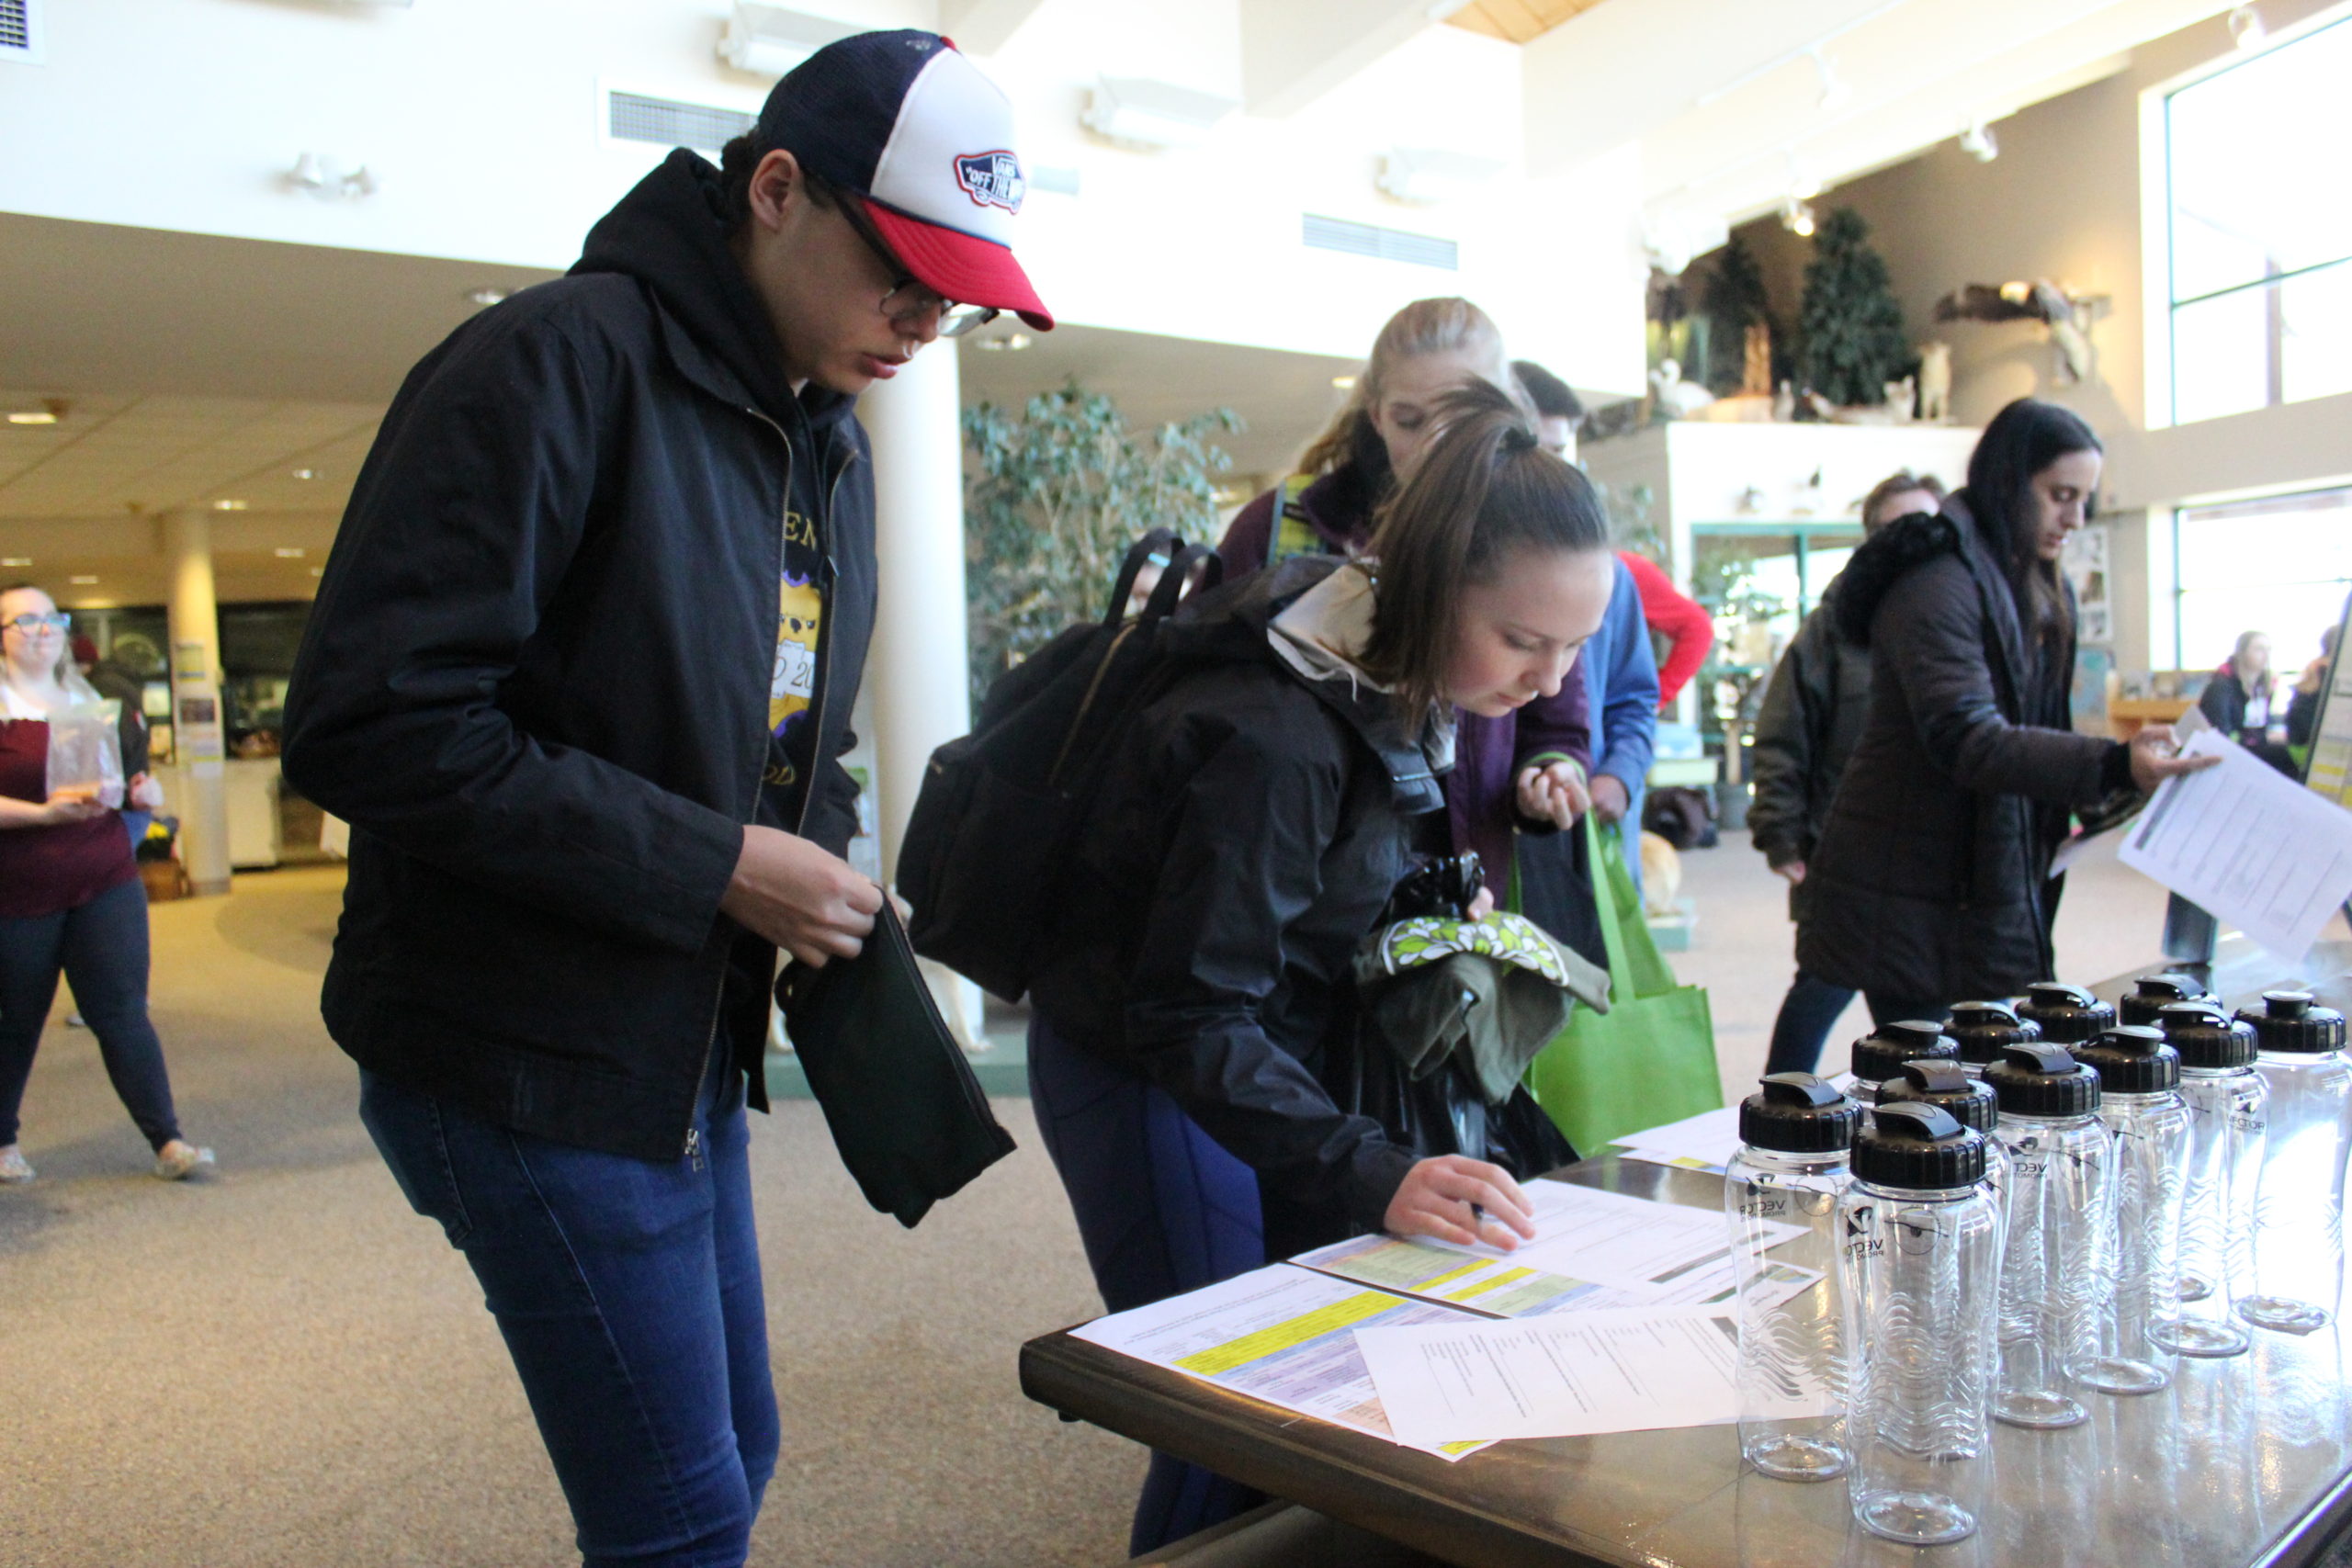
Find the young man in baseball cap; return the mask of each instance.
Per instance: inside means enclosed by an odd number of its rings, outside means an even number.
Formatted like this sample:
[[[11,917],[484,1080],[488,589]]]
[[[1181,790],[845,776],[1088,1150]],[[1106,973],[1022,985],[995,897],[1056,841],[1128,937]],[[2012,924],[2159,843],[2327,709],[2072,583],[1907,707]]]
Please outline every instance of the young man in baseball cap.
[[[843,860],[856,790],[840,763],[875,609],[872,461],[853,400],[933,341],[1012,310],[1041,330],[1052,322],[1008,247],[1023,186],[1007,99],[941,37],[906,30],[856,36],[822,50],[782,82],[722,169],[679,149],[594,226],[573,272],[473,317],[413,370],[380,429],[324,576],[289,694],[284,768],[300,791],[353,824],[346,905],[322,1002],[329,1032],[361,1067],[361,1115],[403,1191],[472,1265],[523,1381],[592,1564],[740,1564],[779,1442],[746,1162],[745,1102],[766,1108],[760,1070],[777,950],[808,965],[858,953],[884,895]]]

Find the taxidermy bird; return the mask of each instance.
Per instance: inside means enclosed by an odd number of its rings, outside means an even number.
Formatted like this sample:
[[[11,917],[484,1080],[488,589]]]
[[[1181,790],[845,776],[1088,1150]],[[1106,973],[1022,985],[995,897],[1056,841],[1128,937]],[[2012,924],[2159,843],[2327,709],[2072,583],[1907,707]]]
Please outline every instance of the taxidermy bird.
[[[1937,302],[1936,321],[2033,320],[2046,324],[2058,356],[2062,384],[2078,383],[2089,376],[2094,367],[2094,351],[2087,333],[2104,300],[2091,298],[2077,299],[2046,278],[2030,281],[2013,281],[1997,287],[1972,284]]]

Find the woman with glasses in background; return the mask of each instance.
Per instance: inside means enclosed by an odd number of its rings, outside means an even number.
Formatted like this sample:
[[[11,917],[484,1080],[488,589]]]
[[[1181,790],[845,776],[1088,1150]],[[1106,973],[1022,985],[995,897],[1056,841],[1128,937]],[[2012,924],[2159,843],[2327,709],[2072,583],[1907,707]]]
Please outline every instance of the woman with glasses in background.
[[[112,1085],[154,1153],[156,1176],[175,1181],[212,1165],[213,1153],[181,1137],[160,1043],[147,1014],[149,942],[146,898],[115,800],[85,788],[49,789],[50,716],[62,709],[101,700],[75,671],[68,651],[69,617],[40,589],[22,584],[0,592],[0,1183],[27,1183],[36,1175],[18,1145],[18,1111],[61,975],[70,980],[83,1017],[96,1036]],[[149,810],[161,807],[160,790],[143,772],[128,782],[129,797]]]

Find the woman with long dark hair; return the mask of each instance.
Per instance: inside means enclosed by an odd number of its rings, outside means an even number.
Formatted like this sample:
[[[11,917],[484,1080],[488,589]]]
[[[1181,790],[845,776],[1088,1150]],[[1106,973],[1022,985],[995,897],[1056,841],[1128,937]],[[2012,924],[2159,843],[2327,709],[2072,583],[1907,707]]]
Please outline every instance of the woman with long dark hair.
[[[1798,965],[1807,976],[1862,992],[1874,1020],[1940,1019],[1958,998],[2014,994],[2054,971],[2051,932],[2063,881],[2049,871],[2072,812],[2210,762],[2178,756],[2168,727],[2145,728],[2128,744],[2075,732],[2069,702],[2076,641],[2073,594],[2058,566],[2067,537],[2088,520],[2104,458],[2098,439],[2076,414],[2054,404],[2018,399],[1989,423],[1969,464],[1968,482],[1933,514],[1905,517],[1865,540],[1842,575],[1837,610],[1840,632],[1871,652],[1871,709],[1807,868],[1808,921],[1799,930]]]
[[[1532,1229],[1515,1176],[1532,1176],[1569,1152],[1522,1088],[1485,1116],[1475,1145],[1419,1136],[1345,1108],[1364,1076],[1351,966],[1417,850],[1450,848],[1440,785],[1457,710],[1497,718],[1557,691],[1608,607],[1613,569],[1602,512],[1585,478],[1537,443],[1510,397],[1482,381],[1435,399],[1439,434],[1381,516],[1368,556],[1305,555],[1205,595],[1170,630],[1175,683],[1143,709],[1110,760],[1083,831],[1052,964],[1034,981],[1029,1070],[1040,1133],[1064,1180],[1105,1305],[1122,1311],[1209,1283],[1358,1229],[1510,1247]],[[1239,1488],[1166,1458],[1156,1460],[1136,1513],[1132,1550],[1139,1554],[1250,1506]]]

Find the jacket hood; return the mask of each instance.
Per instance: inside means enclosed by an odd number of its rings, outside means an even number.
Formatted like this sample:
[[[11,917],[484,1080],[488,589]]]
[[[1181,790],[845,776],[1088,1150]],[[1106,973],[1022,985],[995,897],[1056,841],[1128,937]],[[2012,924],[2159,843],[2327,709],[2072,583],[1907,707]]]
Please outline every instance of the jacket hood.
[[[640,280],[701,356],[731,377],[747,397],[778,422],[803,416],[819,428],[837,423],[854,406],[854,398],[811,385],[797,399],[784,375],[781,351],[764,308],[728,243],[720,171],[690,149],[675,149],[591,229],[572,274],[619,273]],[[724,395],[729,389],[717,385],[709,389]]]
[[[1168,651],[1180,657],[1207,662],[1247,662],[1269,665],[1312,694],[1331,709],[1374,750],[1390,774],[1396,809],[1411,814],[1437,809],[1443,802],[1437,776],[1451,757],[1452,731],[1430,737],[1441,757],[1432,762],[1430,745],[1408,736],[1389,695],[1365,680],[1311,679],[1284,660],[1273,646],[1272,620],[1346,565],[1337,557],[1302,555],[1188,602],[1166,630]]]
[[[1830,610],[1833,626],[1840,637],[1860,648],[1870,646],[1872,617],[1887,592],[1912,569],[1946,553],[1964,553],[1964,538],[1973,532],[1973,521],[1957,496],[1946,498],[1939,513],[1912,514],[1886,525],[1863,542],[1834,581],[1835,597],[1825,592],[1824,607]]]

